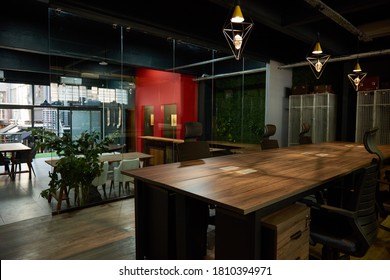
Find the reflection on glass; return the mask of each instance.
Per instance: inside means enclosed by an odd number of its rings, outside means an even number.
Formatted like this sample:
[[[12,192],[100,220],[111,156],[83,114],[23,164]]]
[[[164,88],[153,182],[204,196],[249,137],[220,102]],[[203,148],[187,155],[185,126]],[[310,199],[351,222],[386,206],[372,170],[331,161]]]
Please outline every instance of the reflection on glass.
[[[31,110],[27,109],[0,109],[0,142],[4,143],[5,142],[21,142],[24,136],[22,132],[31,126],[32,119],[31,118]]]
[[[101,112],[99,111],[82,111],[74,110],[76,111],[72,111],[72,123],[71,127],[72,139],[77,139],[81,134],[82,133],[86,131],[89,133],[96,132],[100,133],[101,129]]]
[[[0,83],[0,104],[6,104],[27,105],[31,105],[32,103],[32,85],[23,84],[5,83]]]

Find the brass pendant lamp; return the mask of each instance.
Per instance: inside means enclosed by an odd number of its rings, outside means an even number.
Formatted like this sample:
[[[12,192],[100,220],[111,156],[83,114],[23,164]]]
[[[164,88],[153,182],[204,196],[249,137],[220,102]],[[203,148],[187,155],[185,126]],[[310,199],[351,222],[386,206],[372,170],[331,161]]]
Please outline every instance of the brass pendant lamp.
[[[367,74],[367,73],[362,71],[359,61],[359,57],[357,54],[357,58],[355,66],[352,73],[348,74],[348,77],[355,90],[358,91],[360,86],[362,82],[365,78]],[[359,40],[358,38],[357,44],[358,54],[359,52]]]
[[[350,81],[354,87],[356,91],[358,91],[362,81],[364,80],[367,74],[366,72],[362,72],[362,70],[358,59],[357,57],[357,61],[352,73],[348,74],[348,77]]]
[[[306,59],[309,63],[311,69],[317,79],[319,79],[321,76],[330,57],[330,55],[323,53],[322,47],[321,47],[319,39],[319,34],[316,42],[311,52],[306,58]]]
[[[242,54],[244,48],[250,33],[254,25],[252,21],[248,22],[245,22],[245,19],[242,13],[241,8],[238,1],[237,1],[232,15],[229,20],[225,24],[223,29],[223,33],[228,43],[230,48],[234,55],[237,61],[241,58]]]

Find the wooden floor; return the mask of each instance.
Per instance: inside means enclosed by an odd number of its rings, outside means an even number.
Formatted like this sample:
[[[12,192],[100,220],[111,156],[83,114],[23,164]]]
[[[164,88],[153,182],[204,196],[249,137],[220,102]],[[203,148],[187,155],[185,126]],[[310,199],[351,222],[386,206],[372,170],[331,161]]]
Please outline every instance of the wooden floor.
[[[133,198],[75,211],[53,216],[47,216],[35,218],[2,226],[0,228],[0,234],[1,238],[0,247],[0,258],[4,260],[18,259],[31,260],[75,259],[98,260],[103,259],[122,260],[135,259],[134,201]]]
[[[67,259],[86,260],[135,260],[135,254],[134,203],[134,199],[127,199],[119,201],[84,209],[53,216],[39,217],[0,226],[0,259],[5,260],[48,260],[52,259],[63,260]],[[380,229],[377,241],[363,259],[378,260],[390,260],[390,233]],[[208,259],[212,259],[212,245],[209,249]],[[214,231],[210,231],[208,235],[213,236]],[[385,224],[390,225],[389,217]]]
[[[39,192],[48,182],[38,176],[47,176],[47,170],[40,170],[37,164],[36,169],[37,177],[26,183],[25,178],[29,174],[23,174],[12,184],[0,184],[0,214],[2,221],[0,228],[0,260],[64,260],[68,259],[85,260],[135,260],[135,240],[134,199],[130,198],[88,208],[77,210],[56,215],[51,214],[52,207],[43,199],[39,197]],[[376,243],[372,247],[363,259],[376,260],[390,260],[390,232],[380,229]],[[209,247],[207,259],[213,259],[213,243],[214,229],[210,226],[209,235]],[[390,216],[383,222],[390,227]],[[314,246],[311,251],[316,254],[319,248]]]

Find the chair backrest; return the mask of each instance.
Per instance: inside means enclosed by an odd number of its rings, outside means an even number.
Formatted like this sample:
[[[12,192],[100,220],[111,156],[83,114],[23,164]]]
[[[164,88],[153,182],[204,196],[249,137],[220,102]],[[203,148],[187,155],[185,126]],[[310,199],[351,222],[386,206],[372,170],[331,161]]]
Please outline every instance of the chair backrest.
[[[272,124],[266,124],[264,130],[263,138],[269,138],[269,137],[274,135],[276,132],[276,126]]]
[[[276,126],[272,124],[266,124],[265,128],[264,129],[263,137],[261,143],[261,149],[265,150],[266,149],[270,149],[279,148],[278,140],[274,139],[270,139],[269,137],[274,135],[276,132]]]
[[[211,157],[210,146],[209,148],[209,143],[205,141],[195,141],[193,142],[185,142],[177,144],[177,152],[178,160],[179,162],[184,161],[193,160]]]
[[[363,173],[356,175],[361,177],[356,180],[357,185],[355,190],[356,194],[355,204],[353,207],[352,211],[356,211],[357,215],[355,221],[358,231],[357,237],[360,241],[361,246],[356,255],[363,256],[374,242],[376,238],[378,230],[378,226],[376,204],[376,198],[378,166],[378,163],[375,159],[369,167],[365,168]]]
[[[305,134],[309,132],[311,127],[309,123],[304,122],[303,124],[302,122],[302,128],[299,134],[299,144],[312,144],[312,140],[311,136]]]
[[[379,162],[380,166],[381,166],[384,160],[384,156],[382,152],[379,149],[376,144],[376,134],[378,130],[378,128],[376,127],[366,131],[363,136],[363,143],[365,147],[365,148],[369,153],[374,154],[378,157]]]
[[[4,166],[3,165],[7,167],[10,163],[10,160],[1,153],[0,154],[0,166]]]
[[[109,165],[108,161],[104,161],[106,162],[103,162],[103,166],[102,173],[92,181],[92,185],[95,186],[99,186],[105,184],[107,180],[108,174]]]
[[[128,170],[140,168],[140,162],[139,158],[134,158],[136,159],[125,159],[121,160],[118,166],[114,168],[114,181],[118,181],[122,182],[129,181],[133,180],[133,178],[122,174],[121,171],[124,170]]]
[[[32,160],[34,155],[34,157],[36,156],[31,153],[34,151],[30,150],[26,150],[24,151],[17,151],[15,154],[15,161],[17,161],[19,163],[28,163],[30,159],[31,162]]]
[[[198,122],[188,122],[183,124],[185,129],[184,134],[184,140],[187,141],[195,141],[202,136],[203,132],[203,127],[202,123]]]

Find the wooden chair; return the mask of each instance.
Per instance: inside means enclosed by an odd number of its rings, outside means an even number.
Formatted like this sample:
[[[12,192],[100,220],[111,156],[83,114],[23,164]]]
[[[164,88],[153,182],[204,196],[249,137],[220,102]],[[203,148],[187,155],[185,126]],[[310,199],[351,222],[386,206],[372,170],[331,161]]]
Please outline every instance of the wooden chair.
[[[274,135],[276,131],[276,126],[272,124],[267,124],[264,129],[264,132],[261,143],[261,148],[262,150],[269,149],[279,148],[278,140],[274,139],[270,139],[270,137]]]
[[[6,175],[11,176],[9,167],[10,161],[10,159],[5,156],[1,153],[0,154],[0,166],[4,166],[4,175]]]
[[[28,172],[21,169],[21,164],[27,164],[28,168],[29,176],[30,179],[31,177],[31,171],[33,172],[34,176],[36,176],[34,168],[32,164],[37,152],[37,149],[35,145],[31,145],[31,150],[21,151],[16,152],[15,155],[13,164],[15,164],[15,172],[16,174],[19,166],[19,173],[24,172]]]
[[[349,259],[351,256],[360,257],[364,256],[376,238],[378,230],[376,203],[375,197],[377,185],[378,163],[375,159],[370,166],[363,169],[357,175],[356,184],[347,189],[349,193],[349,207],[341,208],[324,204],[319,204],[311,202],[306,203],[311,207],[310,237],[312,245],[322,244],[322,250],[321,259]]]

